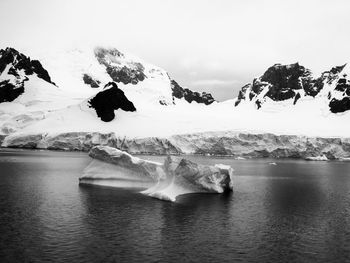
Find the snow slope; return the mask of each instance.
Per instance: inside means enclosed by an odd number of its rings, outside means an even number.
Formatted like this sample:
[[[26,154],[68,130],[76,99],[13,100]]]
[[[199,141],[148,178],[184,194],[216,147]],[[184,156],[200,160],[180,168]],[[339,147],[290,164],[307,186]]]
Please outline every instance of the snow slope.
[[[177,134],[189,134],[201,132],[229,131],[249,133],[273,133],[279,135],[300,135],[330,137],[347,137],[350,133],[350,111],[332,113],[329,108],[329,101],[333,98],[341,98],[348,95],[336,89],[339,80],[346,73],[350,74],[348,66],[344,67],[334,78],[332,82],[328,83],[329,78],[323,78],[323,88],[314,96],[303,95],[294,105],[295,97],[285,100],[274,100],[268,97],[264,98],[263,106],[258,110],[255,102],[257,98],[249,99],[249,94],[235,107],[238,98],[218,103],[214,102],[207,105],[193,101],[190,103],[184,98],[179,99],[173,96],[172,90],[173,86],[171,79],[166,71],[125,53],[121,53],[115,49],[88,48],[51,52],[38,50],[26,51],[32,57],[39,58],[43,65],[47,70],[58,87],[45,83],[34,75],[25,84],[25,92],[12,102],[0,103],[0,125],[2,134],[11,134],[6,141],[23,136],[41,134],[53,136],[61,133],[80,132],[114,133],[119,137],[135,138],[156,137],[167,138]],[[126,112],[120,109],[115,111],[116,116],[111,122],[104,122],[99,119],[94,109],[89,106],[89,100],[102,91],[105,84],[114,80],[118,80],[118,86],[135,106],[136,112]],[[84,73],[100,83],[98,88],[93,88],[83,80]],[[262,87],[262,92],[257,96],[263,96],[269,84]],[[194,93],[190,96],[202,96]],[[302,93],[303,89],[297,92]]]

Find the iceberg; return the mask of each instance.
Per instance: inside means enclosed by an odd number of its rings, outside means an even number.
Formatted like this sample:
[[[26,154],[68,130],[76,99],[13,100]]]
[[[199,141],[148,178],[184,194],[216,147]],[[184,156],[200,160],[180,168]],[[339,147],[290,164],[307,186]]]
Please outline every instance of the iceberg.
[[[95,146],[90,150],[89,155],[93,160],[84,171],[83,175],[79,179],[79,184],[91,184],[115,187],[132,188],[142,188],[141,193],[151,197],[174,202],[178,196],[191,193],[222,193],[226,191],[232,191],[233,187],[232,181],[233,177],[233,169],[229,165],[217,164],[213,166],[200,165],[184,158],[174,158],[167,156],[163,164],[135,157],[123,151],[107,146]]]
[[[326,157],[328,156],[322,155],[318,156],[310,156],[305,158],[305,160],[310,161],[328,161],[330,160]]]

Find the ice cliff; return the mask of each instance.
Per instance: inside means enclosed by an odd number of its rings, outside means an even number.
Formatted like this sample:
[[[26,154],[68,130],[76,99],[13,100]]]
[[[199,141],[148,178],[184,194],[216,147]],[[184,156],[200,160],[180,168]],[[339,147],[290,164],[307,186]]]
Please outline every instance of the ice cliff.
[[[233,169],[229,166],[225,165],[219,165],[211,166],[199,165],[186,159],[174,159],[169,156],[165,159],[164,164],[149,161],[134,157],[127,153],[111,147],[105,146],[96,146],[91,149],[89,154],[93,159],[92,163],[84,170],[84,174],[79,179],[80,184],[91,184],[116,187],[128,187],[145,189],[140,193],[156,198],[169,201],[176,201],[177,196],[192,193],[221,193],[232,190]]]
[[[134,138],[120,137],[113,133],[81,132],[46,134],[16,134],[5,137],[2,146],[16,148],[42,149],[80,151],[89,151],[93,146],[101,145],[114,147],[132,154],[176,155],[187,154],[192,154],[241,157],[248,158],[291,158],[312,159],[312,157],[323,156],[330,160],[342,160],[350,157],[350,138],[339,138],[335,137],[331,138],[288,135],[277,135],[266,133],[248,133],[228,131],[224,132],[214,132],[198,133],[175,135],[168,137],[156,137]]]

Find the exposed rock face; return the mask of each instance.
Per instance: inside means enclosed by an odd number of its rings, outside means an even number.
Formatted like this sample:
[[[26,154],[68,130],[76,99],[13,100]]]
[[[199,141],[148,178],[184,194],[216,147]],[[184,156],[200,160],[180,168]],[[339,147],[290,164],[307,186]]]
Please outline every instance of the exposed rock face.
[[[294,105],[300,97],[300,91],[309,96],[315,97],[323,87],[323,83],[321,78],[313,79],[310,70],[296,63],[294,64],[286,65],[276,64],[268,69],[261,77],[253,80],[252,84],[245,85],[240,91],[235,105],[237,106],[244,99],[254,100],[259,109],[264,103],[266,97],[274,101],[281,101],[290,99],[294,99]]]
[[[24,83],[28,80],[28,76],[35,74],[40,78],[54,85],[47,71],[42,67],[41,63],[37,60],[33,60],[12,48],[6,48],[5,50],[1,49],[0,52],[0,102],[10,102],[14,100],[25,91]]]
[[[37,60],[32,60],[16,50],[12,48],[6,48],[5,50],[1,49],[0,52],[0,73],[2,73],[9,64],[9,74],[16,76],[20,70],[24,70],[26,75],[31,75],[35,73],[38,77],[50,83],[54,84],[51,79],[47,71],[42,67],[41,63]]]
[[[83,74],[83,80],[85,84],[89,85],[93,88],[98,88],[100,84],[100,81],[93,78],[89,75],[87,74]]]
[[[10,102],[14,100],[20,95],[23,93],[24,93],[24,81],[26,81],[26,79],[22,79],[24,80],[19,81],[15,84],[10,83],[10,80],[6,80],[0,81],[0,103],[3,102]]]
[[[94,97],[89,101],[90,107],[95,109],[98,116],[103,121],[107,122],[112,121],[115,117],[114,109],[115,110],[121,109],[125,111],[132,111],[130,112],[136,111],[136,109],[131,101],[129,101],[122,90],[118,88],[117,83],[111,82],[105,85],[105,90],[101,91]]]
[[[180,99],[184,98],[184,99],[190,103],[194,101],[198,103],[204,103],[205,105],[209,105],[215,101],[211,94],[210,93],[202,92],[201,94],[198,92],[194,92],[186,88],[185,89],[180,86],[175,80],[171,80],[172,92],[173,97]]]
[[[107,72],[112,79],[116,82],[121,82],[124,84],[136,84],[139,82],[145,80],[146,76],[144,72],[144,66],[140,63],[126,60],[124,54],[119,51],[115,49],[95,48],[95,55],[99,63],[105,66]]]
[[[130,181],[130,187],[142,186],[150,180],[154,183],[150,185],[147,190],[143,191],[143,194],[164,200],[175,201],[177,196],[190,193],[221,193],[232,190],[233,169],[229,166],[222,165],[210,166],[199,165],[185,159],[173,160],[169,155],[163,164],[148,161],[136,158],[127,153],[110,147],[102,146],[98,146],[91,149],[89,155],[93,158],[102,161],[114,164],[114,167],[108,166],[109,171],[107,178],[105,173],[99,173],[95,166],[102,167],[100,163],[92,163],[85,170],[83,176],[79,178],[80,183],[94,184],[97,180],[97,184],[104,185],[121,187],[122,186],[126,187],[125,180]],[[120,173],[114,173],[114,170],[122,169],[127,175],[126,177]]]
[[[344,74],[344,76],[338,80],[335,89],[329,93],[329,97],[330,101],[329,103],[330,111],[334,113],[338,113],[345,112],[345,111],[350,110],[350,80],[348,79],[346,74]]]
[[[297,64],[285,65],[277,64],[269,68],[261,77],[254,79],[252,83],[245,85],[240,91],[234,106],[238,106],[243,101],[252,101],[258,109],[261,108],[268,99],[277,102],[291,99],[295,105],[302,97],[315,97],[320,94],[325,88],[329,95],[325,98],[329,105],[330,111],[334,113],[344,112],[350,109],[350,81],[344,71],[346,64],[341,66],[333,67],[331,70],[323,72],[320,77],[316,78],[312,77],[310,70],[296,63]]]

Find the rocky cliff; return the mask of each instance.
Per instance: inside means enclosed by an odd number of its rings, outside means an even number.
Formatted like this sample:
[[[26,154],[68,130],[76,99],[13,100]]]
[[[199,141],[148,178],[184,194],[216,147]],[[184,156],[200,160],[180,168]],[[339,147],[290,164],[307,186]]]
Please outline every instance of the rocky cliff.
[[[315,77],[310,70],[296,63],[287,65],[276,64],[266,70],[262,76],[253,80],[253,82],[246,85],[240,90],[235,104],[236,107],[244,101],[254,103],[257,109],[263,108],[266,103],[286,101],[290,101],[295,105],[300,100],[319,97],[323,97],[327,104],[330,112],[335,113],[343,112],[350,109],[350,81],[348,78],[349,67],[345,64],[341,66],[337,66],[328,71],[323,72],[320,77]]]

